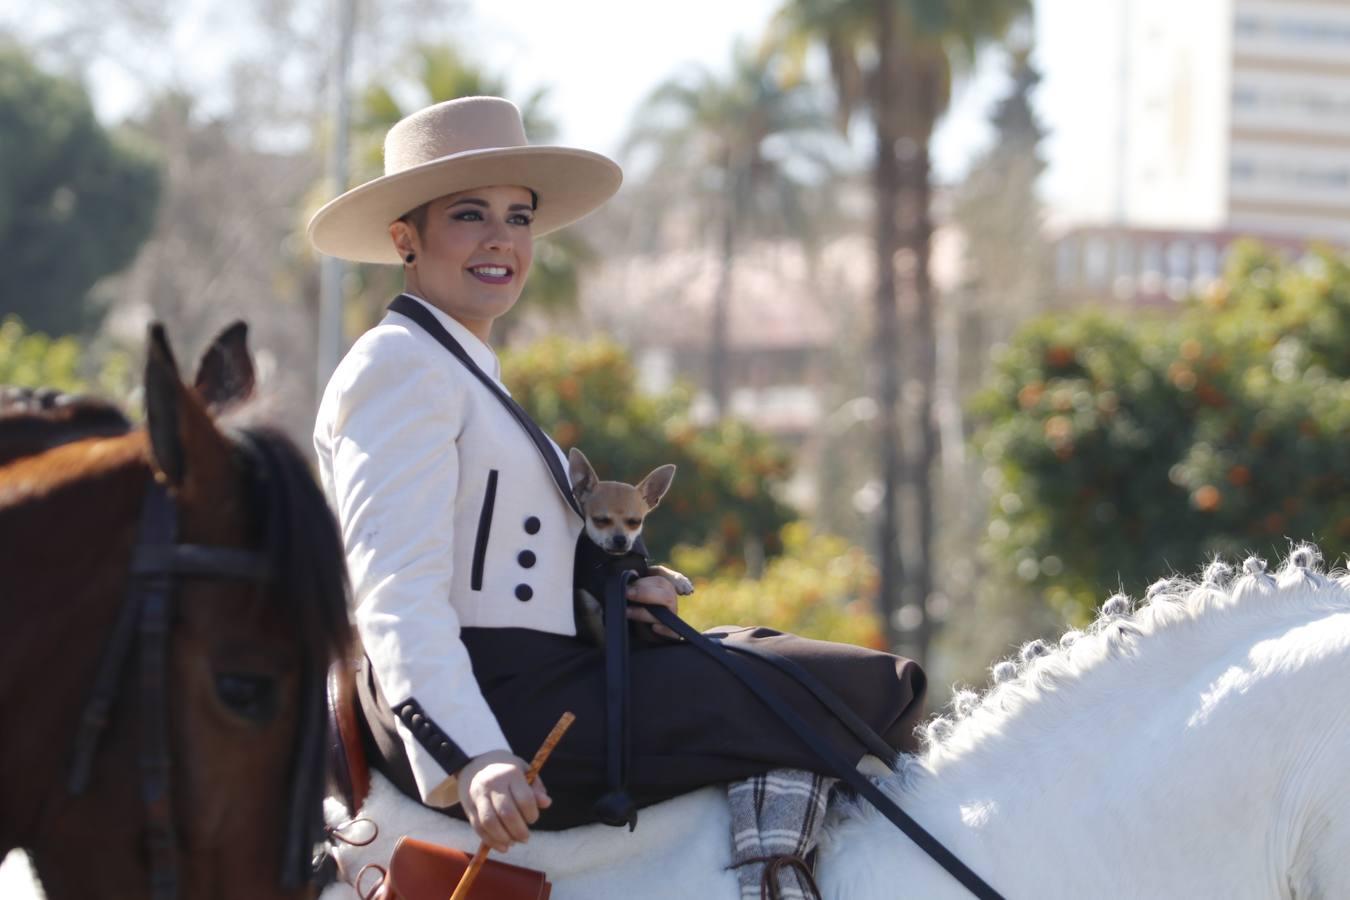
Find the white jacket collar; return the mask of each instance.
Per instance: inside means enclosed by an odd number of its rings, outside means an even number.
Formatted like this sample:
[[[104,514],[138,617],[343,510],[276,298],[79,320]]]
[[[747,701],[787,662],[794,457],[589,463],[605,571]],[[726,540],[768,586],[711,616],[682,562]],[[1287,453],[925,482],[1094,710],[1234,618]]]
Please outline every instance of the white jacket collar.
[[[460,322],[424,299],[408,291],[402,291],[403,295],[407,296],[417,301],[428,309],[465,350],[477,366],[501,385],[501,370],[499,361],[494,351]]]

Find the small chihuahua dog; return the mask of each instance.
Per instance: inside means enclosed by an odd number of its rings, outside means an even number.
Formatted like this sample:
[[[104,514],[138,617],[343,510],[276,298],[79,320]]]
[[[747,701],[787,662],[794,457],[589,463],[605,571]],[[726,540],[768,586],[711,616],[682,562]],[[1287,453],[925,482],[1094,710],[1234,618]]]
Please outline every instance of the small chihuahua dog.
[[[575,496],[585,515],[585,531],[591,542],[610,555],[623,556],[630,552],[641,532],[647,515],[656,507],[669,489],[677,468],[669,464],[658,467],[636,485],[612,481],[600,481],[585,455],[576,447],[569,452],[569,477]],[[578,590],[578,624],[594,644],[604,645],[603,607],[599,600],[586,590]],[[680,595],[690,595],[694,589],[692,582],[682,574],[664,566],[654,565],[647,568],[648,573],[666,578]]]

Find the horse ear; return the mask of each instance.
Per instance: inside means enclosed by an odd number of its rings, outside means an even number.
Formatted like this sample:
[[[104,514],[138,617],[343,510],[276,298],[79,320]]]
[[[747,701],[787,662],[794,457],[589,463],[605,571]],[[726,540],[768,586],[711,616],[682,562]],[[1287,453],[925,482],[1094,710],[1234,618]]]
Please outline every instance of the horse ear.
[[[579,502],[597,486],[598,479],[590,463],[579,448],[573,447],[569,452],[568,458],[569,468],[569,480],[575,496]]]
[[[667,464],[656,469],[644,478],[636,487],[650,509],[654,509],[669,489],[676,471],[676,466],[672,464]]]
[[[183,390],[177,366],[162,325],[156,321],[149,327],[147,358],[144,380],[147,426],[151,448],[152,464],[161,480],[176,486],[182,483],[185,473],[185,456],[179,428],[180,395]]]
[[[254,366],[247,347],[247,324],[241,320],[233,323],[217,335],[201,358],[195,378],[195,388],[212,414],[218,415],[250,399],[255,392],[256,382]]]

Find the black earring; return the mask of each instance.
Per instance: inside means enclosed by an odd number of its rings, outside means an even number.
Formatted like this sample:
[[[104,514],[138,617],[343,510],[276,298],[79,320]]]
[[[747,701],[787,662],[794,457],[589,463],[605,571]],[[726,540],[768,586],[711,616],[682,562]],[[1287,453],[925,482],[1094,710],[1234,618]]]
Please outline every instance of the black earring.
[[[412,264],[415,259],[415,252],[409,251],[404,258],[406,264]]]

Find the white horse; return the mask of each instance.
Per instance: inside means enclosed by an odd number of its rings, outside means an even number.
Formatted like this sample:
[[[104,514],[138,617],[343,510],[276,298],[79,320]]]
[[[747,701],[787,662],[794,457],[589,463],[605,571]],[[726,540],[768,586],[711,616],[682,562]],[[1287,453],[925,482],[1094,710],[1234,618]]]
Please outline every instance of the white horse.
[[[1159,581],[1136,613],[1127,597],[1112,597],[1090,629],[1067,633],[1056,648],[1037,640],[993,668],[994,687],[983,696],[958,692],[951,714],[927,725],[928,749],[879,782],[914,817],[1008,900],[1027,898],[1347,898],[1350,890],[1350,576],[1335,580],[1318,572],[1316,550],[1301,546],[1276,577],[1251,558],[1235,580],[1222,563],[1211,565],[1200,582]],[[549,872],[555,900],[655,900],[739,898],[730,862],[729,817],[722,791],[708,789],[644,810],[636,833],[598,826],[535,835],[504,859]],[[841,802],[832,808],[822,834],[817,876],[826,899],[966,898],[965,890],[870,807]],[[380,781],[363,811],[383,827],[375,845],[342,850],[342,866],[353,874],[366,861],[385,861],[397,835],[405,833],[472,851],[478,842],[467,826],[420,808]],[[326,890],[323,900],[353,897],[341,883]]]

